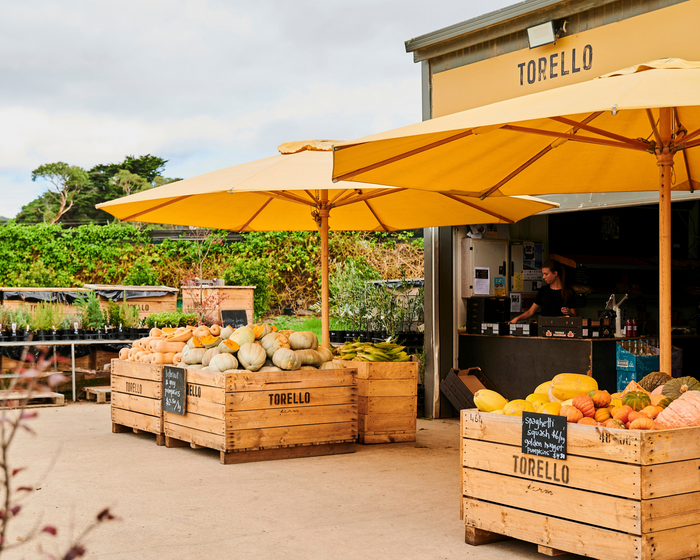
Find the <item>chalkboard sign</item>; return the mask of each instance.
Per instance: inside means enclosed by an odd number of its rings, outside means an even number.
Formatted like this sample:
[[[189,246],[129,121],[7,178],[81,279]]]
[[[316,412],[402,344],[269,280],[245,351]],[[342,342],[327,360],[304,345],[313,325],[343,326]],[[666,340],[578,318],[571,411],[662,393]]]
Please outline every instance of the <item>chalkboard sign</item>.
[[[522,413],[522,453],[535,455],[565,460],[567,448],[567,417],[527,412]]]
[[[221,312],[223,324],[225,326],[230,326],[233,328],[237,328],[245,326],[248,324],[247,314],[245,310],[222,310]]]
[[[162,411],[182,415],[186,415],[186,369],[172,366],[163,366],[163,388]]]

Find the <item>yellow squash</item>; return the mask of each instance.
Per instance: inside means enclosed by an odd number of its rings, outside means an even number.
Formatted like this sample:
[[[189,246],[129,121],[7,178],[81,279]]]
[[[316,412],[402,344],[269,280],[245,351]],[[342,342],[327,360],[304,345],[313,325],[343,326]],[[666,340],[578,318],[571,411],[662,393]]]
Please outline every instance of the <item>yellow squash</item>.
[[[570,373],[563,373],[554,377],[550,386],[550,390],[553,397],[560,401],[565,401],[573,398],[579,395],[586,394],[598,389],[598,385],[595,379],[589,376],[585,375]]]
[[[495,391],[484,389],[480,389],[474,395],[474,402],[479,411],[486,412],[492,412],[496,410],[504,409],[507,402],[505,398]]]

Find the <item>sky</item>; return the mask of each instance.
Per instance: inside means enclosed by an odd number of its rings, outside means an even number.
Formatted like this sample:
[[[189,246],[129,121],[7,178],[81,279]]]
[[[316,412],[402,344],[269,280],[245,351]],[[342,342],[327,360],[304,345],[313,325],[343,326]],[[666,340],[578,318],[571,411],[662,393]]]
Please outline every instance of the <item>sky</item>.
[[[511,0],[482,2],[471,0],[323,0],[269,1],[207,0],[33,1],[5,0],[0,9],[0,216],[14,217],[22,206],[46,191],[48,183],[31,181],[31,171],[43,164],[61,161],[88,169],[97,164],[123,161],[125,155],[155,155],[168,160],[164,176],[185,178],[276,154],[279,143],[320,138],[346,140],[421,121],[420,67],[405,50],[404,41],[515,3]]]

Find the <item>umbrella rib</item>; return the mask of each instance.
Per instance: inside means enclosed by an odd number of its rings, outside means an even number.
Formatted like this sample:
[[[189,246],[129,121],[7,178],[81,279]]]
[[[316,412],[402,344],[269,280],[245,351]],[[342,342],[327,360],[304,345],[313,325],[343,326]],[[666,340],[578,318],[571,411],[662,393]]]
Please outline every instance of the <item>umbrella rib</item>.
[[[373,215],[377,222],[385,232],[386,232],[390,231],[385,224],[381,221],[372,207],[369,203],[367,199],[363,200],[363,201]]]
[[[555,121],[588,131],[605,137],[620,141],[645,150],[648,149],[648,145],[638,140],[634,140],[629,138],[588,125],[584,123],[580,123],[574,120],[563,117],[550,117],[550,119]]]
[[[688,160],[687,155],[685,150],[683,150],[683,159],[688,179],[690,193],[693,193],[694,191],[693,183]]]
[[[344,190],[341,189],[338,193],[333,199],[329,201],[329,206],[333,206],[336,200],[340,198],[348,192],[348,189]],[[349,192],[351,192],[350,197],[352,194],[352,190]]]
[[[660,149],[662,146],[662,141],[651,110],[646,108],[646,113],[648,117],[657,145]]]
[[[481,196],[480,199],[483,200],[501,188],[505,184],[530,166],[543,156],[554,148],[554,143],[550,144],[512,172]],[[602,114],[602,112],[596,112],[585,118],[579,125],[589,123]],[[578,126],[572,129],[573,134],[578,130]]]
[[[258,194],[263,194],[270,197],[289,202],[292,202],[312,207],[315,207],[316,205],[310,202],[298,197],[292,195],[286,192],[282,191],[285,194],[280,194],[275,192],[269,191],[263,191]]]
[[[473,134],[472,130],[468,130],[449,137],[420,147],[359,169],[348,173],[343,174],[333,178],[334,182],[345,180],[404,159],[441,146],[448,143],[464,138]],[[340,146],[335,149],[340,150],[344,148]]]
[[[132,215],[122,219],[122,221],[129,221],[142,216],[146,214],[160,209],[193,196],[194,195],[185,195],[163,203],[159,205],[155,206],[143,211]]]
[[[387,188],[385,189],[373,190],[369,193],[360,195],[353,198],[351,197],[344,199],[333,206],[339,207],[360,202],[365,201],[382,196],[390,194],[398,193],[402,191],[407,190],[406,188]]]
[[[303,191],[306,192],[311,199],[315,202],[315,205],[319,205],[320,204],[320,200],[312,193],[312,191],[307,190]]]
[[[685,143],[684,147],[683,145],[684,150],[685,150],[696,147],[699,145],[700,145],[700,139],[698,139],[691,142]]]
[[[471,203],[448,193],[440,192],[439,194],[463,204],[470,207],[483,212],[498,219],[510,224],[514,223],[514,220],[507,218],[492,211],[488,210],[473,203]]]
[[[239,227],[239,231],[242,231],[246,229],[250,224],[272,201],[272,196],[265,201],[265,202],[255,213],[240,229]]]
[[[645,144],[643,149],[639,147],[620,142],[616,142],[609,140],[604,140],[583,136],[578,136],[574,134],[557,132],[510,125],[504,125],[501,129],[503,130],[548,136],[567,139],[572,141],[595,144],[612,147],[616,147],[641,151],[647,151],[648,148]]]
[[[699,135],[700,135],[700,129],[698,129],[693,132],[689,134],[688,134],[683,138],[681,144],[680,142],[679,147],[685,147],[689,140],[690,140],[694,138]]]

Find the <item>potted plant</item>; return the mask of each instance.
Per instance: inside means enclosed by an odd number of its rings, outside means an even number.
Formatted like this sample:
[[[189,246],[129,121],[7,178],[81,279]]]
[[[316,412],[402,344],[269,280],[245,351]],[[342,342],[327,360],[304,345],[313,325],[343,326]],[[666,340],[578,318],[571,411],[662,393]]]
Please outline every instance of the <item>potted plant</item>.
[[[12,341],[24,341],[28,340],[29,334],[29,325],[32,319],[28,306],[22,305],[11,312],[11,323],[10,323],[12,335]]]
[[[3,305],[0,305],[0,341],[4,341],[8,338],[11,331],[12,314],[10,309],[9,309]]]
[[[32,320],[30,325],[36,333],[38,340],[56,340],[56,331],[57,325],[60,325],[62,312],[60,306],[54,303],[48,302],[40,302],[35,307],[32,314]]]
[[[138,336],[137,328],[140,321],[140,311],[138,305],[124,305],[122,311],[123,311],[122,322],[122,329],[123,333],[122,336],[126,339],[131,339],[135,340]]]
[[[75,299],[75,305],[79,310],[81,316],[83,328],[86,330],[85,336],[88,340],[97,338],[99,330],[103,328],[106,322],[105,317],[100,306],[99,296],[94,292],[90,291],[85,296]]]

